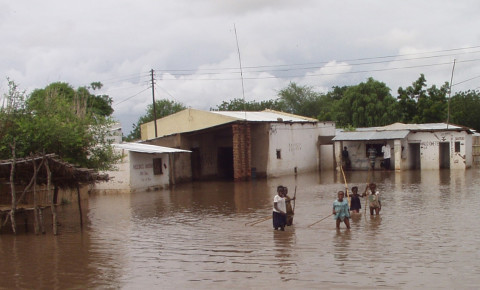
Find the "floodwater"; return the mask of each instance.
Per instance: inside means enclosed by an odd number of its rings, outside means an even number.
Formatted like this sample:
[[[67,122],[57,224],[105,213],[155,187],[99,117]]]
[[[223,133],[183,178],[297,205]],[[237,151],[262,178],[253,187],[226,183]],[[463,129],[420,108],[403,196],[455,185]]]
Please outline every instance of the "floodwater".
[[[0,288],[50,288],[195,289],[230,289],[313,288],[340,289],[388,288],[397,289],[478,289],[480,282],[480,230],[477,219],[480,203],[480,169],[471,169],[466,171],[438,171],[376,172],[369,178],[367,172],[346,172],[348,185],[357,185],[364,189],[367,178],[375,182],[383,195],[382,210],[379,217],[362,214],[352,219],[350,232],[344,225],[337,232],[332,216],[310,227],[308,226],[329,214],[337,191],[345,189],[343,179],[339,173],[327,172],[247,182],[205,182],[180,185],[171,190],[118,195],[93,195],[88,202],[83,204],[85,225],[80,231],[77,206],[71,205],[59,208],[60,222],[59,235],[55,237],[49,232],[45,235],[36,236],[32,233],[0,234]],[[295,223],[284,232],[272,230],[271,219],[252,226],[244,225],[271,216],[272,201],[278,183],[289,187],[289,195],[293,197],[296,186]]]

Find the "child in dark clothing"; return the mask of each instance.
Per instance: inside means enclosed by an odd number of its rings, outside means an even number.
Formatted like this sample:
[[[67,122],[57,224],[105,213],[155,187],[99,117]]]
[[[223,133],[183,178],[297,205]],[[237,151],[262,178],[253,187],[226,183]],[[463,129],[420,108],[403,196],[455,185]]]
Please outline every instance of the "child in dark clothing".
[[[354,186],[353,188],[352,186],[352,193],[354,193],[350,195],[351,199],[350,211],[357,213],[359,213],[361,206],[360,195],[358,195],[358,187]]]

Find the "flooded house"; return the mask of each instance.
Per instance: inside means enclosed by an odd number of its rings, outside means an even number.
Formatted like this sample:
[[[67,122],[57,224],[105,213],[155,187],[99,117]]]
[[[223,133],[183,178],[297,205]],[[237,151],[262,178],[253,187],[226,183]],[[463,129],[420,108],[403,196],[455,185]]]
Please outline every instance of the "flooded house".
[[[117,144],[111,144],[117,152],[121,154],[122,158],[116,165],[116,170],[104,172],[111,178],[109,182],[95,184],[95,192],[130,192],[150,190],[156,190],[162,188],[167,188],[171,185],[175,184],[178,180],[175,174],[177,166],[183,167],[180,161],[186,160],[178,157],[182,155],[189,155],[190,151],[178,149],[139,143],[123,143]],[[181,160],[177,163],[175,160]]]
[[[375,169],[381,169],[383,164],[383,157],[381,149],[385,143],[390,145],[391,151],[391,169],[398,170],[421,169],[465,169],[471,167],[473,162],[472,145],[472,137],[474,132],[469,128],[445,123],[411,124],[396,123],[382,127],[358,128],[354,131],[338,130],[334,139],[335,147],[335,156],[338,168],[342,162],[342,150],[346,146],[349,154],[351,170],[368,170],[370,164],[367,150],[371,147],[376,149],[376,156]]]
[[[257,112],[223,111],[206,111],[191,109],[186,109],[175,114],[141,125],[141,132],[142,140],[148,144],[165,146],[192,151],[190,155],[186,154],[179,157],[175,162],[180,162],[185,166],[177,166],[175,173],[177,177],[196,180],[203,179],[215,179],[242,180],[258,177],[277,176],[302,172],[330,169],[334,169],[333,139],[335,132],[335,122],[320,122],[316,119],[280,112],[268,110]]]

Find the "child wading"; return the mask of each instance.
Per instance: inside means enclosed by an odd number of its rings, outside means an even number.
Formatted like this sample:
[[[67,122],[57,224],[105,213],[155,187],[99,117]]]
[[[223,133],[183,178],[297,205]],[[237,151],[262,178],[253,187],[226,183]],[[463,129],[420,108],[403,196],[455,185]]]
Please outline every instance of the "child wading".
[[[360,195],[358,195],[358,188],[357,186],[353,186],[352,189],[351,202],[350,209],[352,212],[359,213],[361,206]]]
[[[286,210],[286,204],[284,196],[283,185],[282,187],[281,185],[277,187],[277,194],[274,198],[273,209],[273,217],[272,215],[273,225],[274,229],[276,230],[281,229],[279,230],[284,231],[284,229],[287,223]]]
[[[349,224],[350,213],[349,209],[348,202],[347,200],[344,200],[344,193],[343,191],[339,191],[337,196],[338,196],[337,200],[334,201],[332,214],[335,214],[334,218],[336,221],[336,226],[338,230],[340,227],[340,223],[343,221],[349,230],[350,228],[350,222]]]
[[[376,190],[376,186],[374,183],[370,183],[367,187],[365,191],[365,195],[368,196],[369,207],[370,209],[370,214],[372,215],[376,214],[378,216],[381,209],[381,202],[380,195],[379,191]]]

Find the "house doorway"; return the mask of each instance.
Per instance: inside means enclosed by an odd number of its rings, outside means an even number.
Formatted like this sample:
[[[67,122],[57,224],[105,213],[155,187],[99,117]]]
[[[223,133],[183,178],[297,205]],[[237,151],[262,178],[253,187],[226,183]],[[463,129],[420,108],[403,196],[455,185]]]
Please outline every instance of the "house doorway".
[[[409,168],[412,169],[421,169],[420,147],[420,143],[410,143],[408,144],[409,148]]]
[[[440,142],[439,145],[439,160],[440,164],[439,164],[441,169],[450,169],[450,142]]]
[[[200,152],[199,148],[191,148],[190,150],[192,151],[191,156],[191,161],[192,179],[195,180],[200,180],[201,176],[201,159]]]
[[[233,164],[233,148],[231,147],[219,147],[218,150],[217,157],[217,161],[218,177],[224,179],[233,179],[234,175]]]

